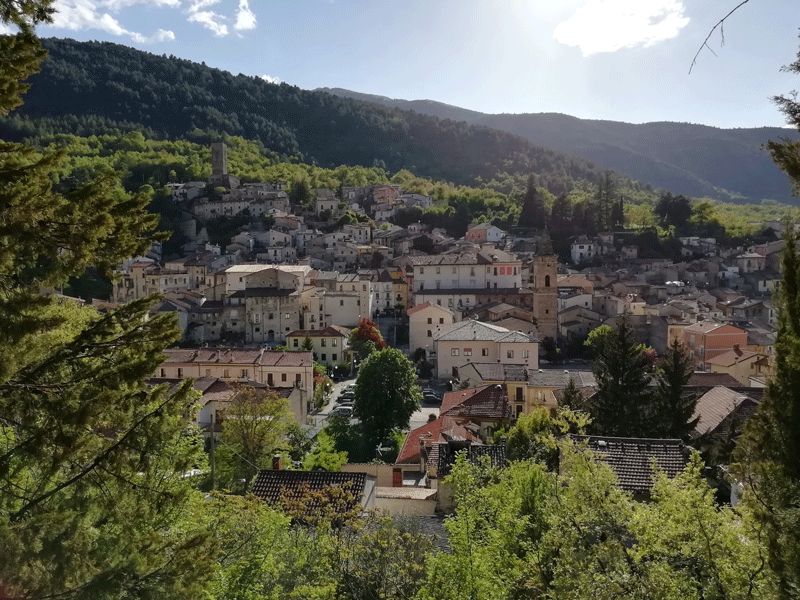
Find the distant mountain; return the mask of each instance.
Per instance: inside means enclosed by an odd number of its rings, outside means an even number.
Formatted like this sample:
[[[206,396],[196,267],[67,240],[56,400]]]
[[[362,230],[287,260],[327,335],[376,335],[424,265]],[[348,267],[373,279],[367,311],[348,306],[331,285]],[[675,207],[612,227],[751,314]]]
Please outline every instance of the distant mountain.
[[[765,199],[793,202],[788,177],[777,168],[760,146],[768,140],[781,138],[798,139],[797,131],[780,128],[757,128],[725,129],[685,123],[659,122],[641,124],[583,119],[555,113],[519,114],[485,114],[429,100],[399,100],[363,94],[342,89],[324,89],[337,96],[356,98],[390,107],[397,107],[444,118],[457,119],[502,130],[525,137],[537,145],[592,161],[598,165],[624,173],[635,179],[678,193],[744,202],[755,202]]]
[[[539,147],[522,137],[484,126],[379,105],[284,84],[271,84],[257,77],[238,75],[172,56],[160,56],[110,42],[79,42],[67,39],[48,38],[41,41],[49,53],[39,73],[30,78],[31,87],[21,107],[0,121],[0,138],[15,140],[64,133],[86,136],[140,131],[151,137],[207,143],[230,134],[261,142],[265,153],[273,153],[276,159],[310,162],[321,166],[352,165],[376,166],[395,172],[406,168],[420,176],[452,182],[459,185],[496,180],[524,186],[528,173],[534,175],[536,183],[555,194],[567,193],[579,181],[595,182],[600,169],[589,161]]]

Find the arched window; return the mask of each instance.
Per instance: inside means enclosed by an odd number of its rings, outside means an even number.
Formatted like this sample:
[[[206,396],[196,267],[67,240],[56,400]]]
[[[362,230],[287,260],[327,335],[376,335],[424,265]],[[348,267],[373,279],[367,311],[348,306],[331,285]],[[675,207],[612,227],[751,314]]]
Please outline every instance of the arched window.
[[[550,275],[546,275],[545,278],[545,287],[550,287]]]

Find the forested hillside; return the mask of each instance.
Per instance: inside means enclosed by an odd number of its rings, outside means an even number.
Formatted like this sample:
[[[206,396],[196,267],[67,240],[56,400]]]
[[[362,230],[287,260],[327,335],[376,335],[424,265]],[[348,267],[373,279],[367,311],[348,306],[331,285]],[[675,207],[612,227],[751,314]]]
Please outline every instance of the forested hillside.
[[[486,114],[429,100],[404,100],[360,93],[338,88],[332,89],[322,89],[340,97],[355,98],[389,107],[397,107],[425,114],[462,120],[472,124],[484,125],[523,136],[534,143],[556,151],[590,160],[602,167],[616,170],[640,181],[681,194],[741,202],[755,202],[766,199],[790,202],[791,192],[787,177],[772,162],[767,152],[761,150],[761,144],[782,138],[798,139],[797,131],[772,127],[756,128],[724,129],[687,123],[661,122],[638,124],[611,121],[589,120],[556,113],[520,114]]]
[[[158,56],[113,43],[83,42],[51,38],[42,41],[49,53],[40,73],[30,78],[31,85],[23,106],[0,123],[0,137],[13,140],[57,133],[87,135],[138,130],[150,137],[206,142],[225,133],[258,140],[277,156],[328,166],[343,164],[386,167],[390,172],[408,168],[417,175],[464,184],[519,173],[536,175],[536,183],[555,194],[567,193],[578,180],[594,181],[599,170],[594,164],[538,147],[523,138],[493,129],[304,90],[286,84],[274,85],[255,77],[237,75],[174,57]]]

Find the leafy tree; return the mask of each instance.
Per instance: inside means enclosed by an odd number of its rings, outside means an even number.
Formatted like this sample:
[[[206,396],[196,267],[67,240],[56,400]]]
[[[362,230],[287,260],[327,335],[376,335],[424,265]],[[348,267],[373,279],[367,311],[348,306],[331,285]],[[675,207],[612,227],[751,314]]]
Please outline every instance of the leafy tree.
[[[616,330],[604,325],[591,332],[587,343],[592,349],[594,358],[593,369],[597,384],[597,390],[590,404],[593,430],[603,435],[625,437],[648,437],[652,432],[652,401],[648,386],[650,379],[648,372],[650,362],[643,345],[634,340],[633,333],[627,318],[619,320]]]
[[[306,470],[340,471],[343,464],[347,463],[348,455],[346,451],[336,452],[334,439],[323,429],[317,436],[317,443],[311,451],[306,457],[303,463],[303,468]]]
[[[377,443],[389,437],[393,430],[408,427],[411,416],[419,407],[420,392],[416,383],[416,373],[413,365],[400,350],[393,348],[385,348],[369,356],[360,367],[356,385],[354,408],[354,413],[361,421],[368,448],[374,448]]]
[[[674,338],[666,353],[659,360],[656,366],[655,380],[656,384],[655,403],[655,412],[653,420],[653,435],[657,437],[687,439],[700,418],[694,416],[697,400],[696,395],[684,393],[684,389],[692,376],[693,370],[691,359],[681,342]]]
[[[664,192],[659,198],[653,209],[653,211],[659,220],[659,224],[663,227],[674,227],[679,230],[683,230],[692,216],[692,207],[689,199],[682,195],[674,196],[668,192]]]
[[[288,406],[288,401],[272,390],[255,388],[243,385],[238,387],[236,395],[227,409],[222,424],[222,441],[230,446],[240,458],[239,476],[249,481],[261,468],[270,468],[272,458],[294,418]]]
[[[163,359],[162,350],[180,338],[173,319],[163,314],[147,319],[152,300],[136,301],[104,315],[38,294],[39,287],[58,287],[93,266],[107,275],[120,260],[144,253],[151,245],[157,220],[145,212],[146,197],[124,194],[112,172],[72,190],[65,185],[54,191],[51,176],[62,168],[63,153],[41,155],[28,146],[0,141],[0,325],[0,545],[3,549],[0,577],[6,592],[23,597],[99,598],[197,596],[209,574],[208,556],[213,555],[213,545],[204,531],[189,526],[184,518],[195,510],[197,497],[184,473],[204,463],[197,437],[185,427],[185,417],[195,409],[195,396],[188,382],[171,395],[164,386],[149,388],[144,382]],[[36,69],[42,53],[32,27],[49,19],[52,2],[1,0],[0,23],[18,25],[20,34],[0,37],[0,114],[18,105],[25,78]]]
[[[349,335],[349,344],[351,348],[355,353],[359,361],[363,361],[374,352],[377,350],[382,350],[388,347],[381,334],[376,324],[370,318],[362,318],[357,328],[353,329]]]
[[[550,443],[553,423],[549,410],[545,408],[536,408],[532,413],[521,415],[514,426],[507,432],[507,456],[510,461],[532,460],[545,465],[549,468],[553,468],[557,461],[557,450],[554,444]]]

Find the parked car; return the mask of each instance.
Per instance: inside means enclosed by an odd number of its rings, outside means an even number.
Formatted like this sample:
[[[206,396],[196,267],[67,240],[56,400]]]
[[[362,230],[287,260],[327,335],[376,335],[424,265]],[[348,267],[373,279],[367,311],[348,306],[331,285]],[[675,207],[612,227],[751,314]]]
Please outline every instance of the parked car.
[[[423,401],[430,404],[437,404],[441,403],[442,399],[434,390],[427,388],[422,391]]]
[[[340,399],[338,403],[336,404],[339,406],[349,407],[353,407],[354,403],[354,399]]]
[[[355,398],[355,393],[352,391],[345,391],[340,394],[339,398],[340,402],[342,400],[354,400]]]
[[[328,416],[339,415],[343,416],[349,419],[353,417],[353,408],[350,406],[338,406],[332,410]]]

